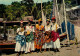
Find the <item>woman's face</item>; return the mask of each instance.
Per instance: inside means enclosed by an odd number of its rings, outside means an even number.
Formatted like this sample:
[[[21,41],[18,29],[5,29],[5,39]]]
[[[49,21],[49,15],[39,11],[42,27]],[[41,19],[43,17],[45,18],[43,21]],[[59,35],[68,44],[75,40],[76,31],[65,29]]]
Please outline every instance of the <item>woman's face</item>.
[[[20,26],[23,27],[23,24],[21,22]]]
[[[31,22],[28,22],[28,25],[31,25]]]
[[[49,25],[49,21],[47,21],[47,25]]]
[[[41,23],[41,21],[38,21],[39,26]]]
[[[55,20],[52,20],[52,23],[55,23]]]

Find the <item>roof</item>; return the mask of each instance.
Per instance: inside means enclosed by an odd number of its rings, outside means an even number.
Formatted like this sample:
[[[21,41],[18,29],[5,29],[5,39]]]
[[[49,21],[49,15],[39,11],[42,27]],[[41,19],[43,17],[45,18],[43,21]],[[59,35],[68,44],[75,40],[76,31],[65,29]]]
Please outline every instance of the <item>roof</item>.
[[[5,23],[18,23],[22,21],[19,21],[0,21],[0,22]],[[38,20],[33,20],[33,22],[38,22]],[[23,21],[24,22],[29,22],[27,21]]]

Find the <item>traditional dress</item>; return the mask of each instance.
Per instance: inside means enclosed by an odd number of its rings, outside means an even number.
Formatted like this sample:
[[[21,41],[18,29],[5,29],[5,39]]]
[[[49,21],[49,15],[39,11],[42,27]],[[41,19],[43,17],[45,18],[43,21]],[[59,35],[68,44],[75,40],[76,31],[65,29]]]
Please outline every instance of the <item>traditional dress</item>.
[[[25,51],[25,43],[26,45],[25,39],[24,32],[22,28],[21,27],[17,29],[18,36],[17,34],[16,39],[16,43],[15,50],[16,52]],[[21,32],[21,30],[22,30],[22,31]]]
[[[45,43],[44,43],[42,48],[44,49],[48,48],[52,48],[53,44],[52,46],[53,42],[51,40],[50,35],[51,31],[50,33],[51,27],[51,25],[46,25],[45,28]]]
[[[32,51],[36,50],[35,49],[34,44],[34,37],[33,32],[36,32],[34,30],[34,26],[26,26],[25,30],[26,29],[25,31],[27,31],[26,42],[26,49],[25,53]]]
[[[42,47],[43,42],[44,38],[44,34],[43,31],[44,33],[43,29],[44,31],[44,26],[42,25],[36,24],[36,28],[35,35],[35,48],[37,49],[41,49]]]
[[[57,23],[54,23],[51,28],[52,30],[51,35],[51,39],[53,42],[53,48],[60,48],[60,42],[59,37],[59,33],[56,32],[59,27]]]

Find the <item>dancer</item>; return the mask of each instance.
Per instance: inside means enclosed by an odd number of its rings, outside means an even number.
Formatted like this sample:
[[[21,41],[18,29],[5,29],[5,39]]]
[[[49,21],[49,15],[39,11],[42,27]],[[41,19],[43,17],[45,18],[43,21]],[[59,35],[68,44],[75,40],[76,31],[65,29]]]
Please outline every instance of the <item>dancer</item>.
[[[31,19],[30,19],[27,26],[25,28],[26,34],[25,32],[26,40],[26,49],[25,53],[27,53],[35,50],[34,43],[34,31],[35,33],[34,29],[34,25],[33,27],[31,23],[34,21]]]
[[[51,39],[51,35],[50,37],[51,31],[50,19],[47,19],[46,23],[47,21],[47,23],[45,27],[45,43],[44,43],[42,48],[43,48],[45,52],[47,48],[48,48],[50,52],[50,48],[52,48]]]
[[[59,26],[56,22],[56,20],[54,16],[52,19],[52,29],[51,27],[52,30],[51,35],[51,39],[53,42],[53,47],[55,50],[55,52],[59,52],[60,44],[60,39],[58,31],[59,27]]]
[[[26,41],[25,40],[24,31],[23,22],[21,20],[20,24],[20,28],[17,29],[17,33],[16,40],[15,52],[18,52],[17,56],[18,54],[19,56],[21,51],[21,54],[24,50],[25,52],[25,47]]]
[[[43,41],[44,36],[43,32],[44,34],[44,26],[42,24],[42,20],[40,18],[38,21],[38,24],[36,24],[36,28],[35,35],[35,48],[39,50],[39,48],[41,53]]]

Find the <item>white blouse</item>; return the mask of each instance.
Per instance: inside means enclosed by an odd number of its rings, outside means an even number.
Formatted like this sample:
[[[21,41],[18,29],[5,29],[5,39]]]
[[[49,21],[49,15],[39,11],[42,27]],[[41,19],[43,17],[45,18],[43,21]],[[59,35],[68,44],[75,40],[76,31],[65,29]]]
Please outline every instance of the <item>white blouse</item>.
[[[17,33],[20,35],[24,35],[24,31],[20,32],[19,32],[21,29],[21,27],[17,29]]]
[[[59,27],[60,26],[56,23],[54,24],[52,24],[52,26],[51,30],[56,32],[56,31]]]
[[[51,30],[51,25],[46,25],[45,27],[45,31],[47,31]]]
[[[25,31],[29,31],[32,32],[30,31],[35,32],[34,27],[35,26],[26,26],[26,27]]]

